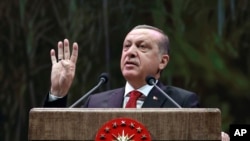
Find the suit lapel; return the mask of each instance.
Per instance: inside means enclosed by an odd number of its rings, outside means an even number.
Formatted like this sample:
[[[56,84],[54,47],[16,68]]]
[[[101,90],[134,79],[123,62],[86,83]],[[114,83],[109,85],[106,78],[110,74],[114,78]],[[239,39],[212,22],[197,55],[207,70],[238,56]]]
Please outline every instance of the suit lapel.
[[[158,89],[154,87],[150,92],[146,98],[143,105],[142,104],[142,108],[158,108],[163,107],[164,102],[166,101],[166,97],[157,90]],[[159,82],[156,84],[161,88],[164,86]]]
[[[125,89],[123,88],[121,88],[117,90],[110,94],[107,102],[108,106],[108,107],[113,108],[121,108],[123,107],[124,95]]]

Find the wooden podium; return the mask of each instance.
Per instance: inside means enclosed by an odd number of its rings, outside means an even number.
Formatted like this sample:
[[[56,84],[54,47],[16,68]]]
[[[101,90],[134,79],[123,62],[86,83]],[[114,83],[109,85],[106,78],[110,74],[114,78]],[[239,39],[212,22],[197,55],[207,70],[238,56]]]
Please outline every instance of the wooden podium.
[[[50,141],[54,140],[67,141],[93,141],[100,127],[107,122],[115,118],[124,117],[133,119],[143,124],[147,129],[150,132],[152,141],[184,140],[221,140],[221,114],[219,109],[215,108],[184,108],[180,109],[176,108],[148,108],[136,109],[108,108],[34,108],[30,110],[29,119],[29,128],[28,139],[31,141]]]

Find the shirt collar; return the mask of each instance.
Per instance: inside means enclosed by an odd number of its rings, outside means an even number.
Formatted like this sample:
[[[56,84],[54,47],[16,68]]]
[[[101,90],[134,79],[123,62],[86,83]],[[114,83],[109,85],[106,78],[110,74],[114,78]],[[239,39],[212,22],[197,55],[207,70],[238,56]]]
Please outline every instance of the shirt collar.
[[[137,91],[141,92],[144,96],[148,96],[149,92],[151,91],[154,86],[151,86],[147,84],[143,86],[138,89],[137,90]],[[131,91],[135,90],[131,85],[131,84],[128,83],[130,82],[126,82],[125,89],[124,97],[126,97]],[[156,80],[156,84],[158,81],[159,80]]]

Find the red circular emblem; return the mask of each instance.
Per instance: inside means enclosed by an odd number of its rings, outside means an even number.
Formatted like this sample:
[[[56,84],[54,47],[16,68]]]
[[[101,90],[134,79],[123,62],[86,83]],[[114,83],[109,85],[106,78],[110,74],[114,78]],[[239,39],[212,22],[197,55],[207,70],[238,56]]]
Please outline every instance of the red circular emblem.
[[[104,124],[98,131],[96,135],[95,141],[151,141],[151,137],[149,132],[148,131],[142,124],[132,119],[128,118],[117,118],[112,120],[111,120]]]

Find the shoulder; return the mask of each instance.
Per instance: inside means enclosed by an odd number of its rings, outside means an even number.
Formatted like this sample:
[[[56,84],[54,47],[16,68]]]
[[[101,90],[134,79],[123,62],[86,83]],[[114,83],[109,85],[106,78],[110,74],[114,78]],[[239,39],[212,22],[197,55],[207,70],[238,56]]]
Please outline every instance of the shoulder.
[[[164,91],[170,95],[174,94],[177,95],[192,95],[196,93],[193,92],[188,90],[178,87],[170,85],[165,85],[161,82],[158,82],[157,85]]]
[[[122,101],[123,100],[124,88],[116,88],[118,89],[114,89],[98,93],[90,95],[84,105],[84,107],[99,108],[108,108],[121,107]]]
[[[118,88],[114,89],[101,92],[93,94],[92,96],[100,96],[103,95],[101,96],[108,95],[116,93],[119,93],[124,91],[124,87],[120,87],[122,88]]]
[[[185,96],[196,94],[192,91],[191,91],[181,88],[174,86],[165,86],[165,91],[170,94],[176,94],[187,95]]]
[[[199,98],[197,94],[195,92],[191,91],[181,88],[174,86],[166,86],[162,85],[161,88],[172,98],[183,107],[199,107]]]

